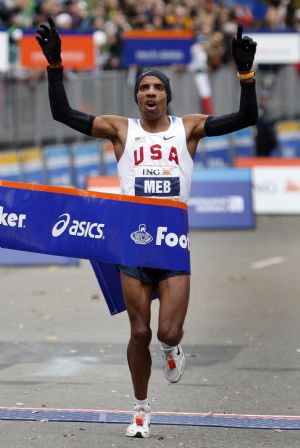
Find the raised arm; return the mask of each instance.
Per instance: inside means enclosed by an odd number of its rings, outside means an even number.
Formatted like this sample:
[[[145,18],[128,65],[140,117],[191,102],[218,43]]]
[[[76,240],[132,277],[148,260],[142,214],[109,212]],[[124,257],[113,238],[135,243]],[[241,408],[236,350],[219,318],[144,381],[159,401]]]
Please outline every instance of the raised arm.
[[[233,132],[255,124],[258,116],[258,112],[254,78],[255,73],[252,69],[257,44],[248,36],[242,36],[243,28],[240,24],[238,27],[237,36],[232,39],[232,54],[238,69],[237,75],[240,79],[241,91],[239,112],[235,113],[216,117],[209,116],[205,122],[204,129],[207,136],[220,135]]]
[[[258,116],[258,112],[254,77],[255,73],[252,69],[257,44],[248,36],[242,36],[243,27],[239,24],[237,36],[233,38],[232,45],[232,54],[238,69],[237,74],[240,80],[241,91],[239,111],[233,113],[219,116],[191,115],[185,117],[187,127],[190,131],[189,135],[191,139],[198,139],[205,136],[215,136],[227,134],[255,124]]]
[[[48,17],[48,22],[49,26],[42,24],[37,31],[38,35],[36,38],[49,64],[47,68],[48,78],[48,88],[49,98],[52,115],[55,120],[65,124],[70,127],[80,132],[89,136],[107,138],[113,141],[120,139],[120,131],[127,126],[127,121],[124,117],[110,116],[100,116],[96,117],[74,109],[70,106],[63,82],[63,70],[61,54],[61,40],[56,30],[53,20]]]

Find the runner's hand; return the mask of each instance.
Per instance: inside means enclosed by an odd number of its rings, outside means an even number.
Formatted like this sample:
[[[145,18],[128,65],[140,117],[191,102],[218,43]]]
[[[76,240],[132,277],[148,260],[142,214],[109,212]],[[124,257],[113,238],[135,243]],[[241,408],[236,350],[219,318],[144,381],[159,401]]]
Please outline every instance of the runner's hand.
[[[256,50],[257,43],[253,41],[251,37],[246,36],[242,36],[243,30],[243,26],[238,24],[237,36],[232,39],[232,54],[235,62],[237,66],[239,72],[243,72],[250,71],[252,67]]]
[[[48,22],[49,26],[42,24],[37,31],[38,35],[36,38],[49,64],[59,63],[62,61],[61,56],[61,40],[56,30],[56,28],[52,18],[48,17]]]

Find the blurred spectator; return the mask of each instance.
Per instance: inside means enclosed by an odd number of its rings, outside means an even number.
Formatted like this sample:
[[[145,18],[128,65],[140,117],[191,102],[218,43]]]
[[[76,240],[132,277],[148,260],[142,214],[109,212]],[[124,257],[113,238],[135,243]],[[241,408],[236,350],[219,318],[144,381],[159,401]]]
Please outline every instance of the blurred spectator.
[[[71,29],[72,28],[78,28],[76,29],[84,28],[84,23],[87,18],[88,15],[87,4],[84,0],[65,0],[64,5],[64,12],[70,16],[72,21]]]
[[[257,122],[256,127],[256,156],[261,157],[269,157],[278,144],[277,137],[276,126],[276,119],[272,114],[271,109],[269,104],[270,96],[268,91],[264,90],[260,93],[258,100],[258,109],[259,113]]]
[[[212,70],[214,70],[218,69],[222,65],[225,52],[225,50],[224,37],[222,33],[218,31],[217,31],[210,33],[208,40],[207,50],[208,60],[208,64]]]
[[[265,19],[265,23],[267,28],[273,30],[285,30],[286,28],[287,14],[287,7],[289,3],[289,0],[279,0],[277,1],[271,2],[268,6]]]
[[[17,7],[14,3],[7,0],[1,0],[0,3],[0,20],[2,24],[10,24],[13,17],[19,13],[21,11],[19,7]]]
[[[60,14],[56,16],[55,23],[58,29],[66,30],[71,29],[72,29],[72,25],[73,23],[72,18],[70,14],[63,12],[65,13],[60,13]]]
[[[158,0],[0,0],[0,24],[8,27],[11,36],[14,29],[35,28],[49,16],[53,18],[60,29],[90,29],[100,31],[96,40],[102,42],[97,47],[97,53],[102,54],[98,59],[100,69],[122,68],[121,56],[122,50],[122,31],[130,29],[170,29],[189,30],[194,32],[196,36],[200,34],[207,37],[206,47],[208,69],[216,70],[224,64],[231,63],[231,43],[232,37],[236,30],[237,23],[242,23],[245,32],[261,28],[269,30],[285,30],[291,27],[300,32],[300,17],[299,0]],[[17,40],[12,37],[12,43],[16,44]]]
[[[188,67],[189,70],[193,72],[196,86],[199,98],[200,106],[200,112],[208,115],[212,115],[213,113],[212,95],[210,82],[208,74],[208,67],[207,62],[208,58],[207,51],[205,47],[207,41],[207,37],[203,35],[198,35],[195,42],[191,48],[191,61]]]

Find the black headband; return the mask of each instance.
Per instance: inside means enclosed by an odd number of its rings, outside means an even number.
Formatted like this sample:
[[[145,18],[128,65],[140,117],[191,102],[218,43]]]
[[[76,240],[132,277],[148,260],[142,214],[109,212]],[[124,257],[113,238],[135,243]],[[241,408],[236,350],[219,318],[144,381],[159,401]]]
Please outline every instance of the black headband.
[[[167,103],[169,103],[172,99],[172,95],[169,78],[163,73],[161,71],[154,69],[146,69],[145,71],[140,74],[136,81],[135,87],[134,90],[134,96],[136,104],[137,102],[137,91],[138,93],[140,83],[143,78],[147,76],[154,76],[161,80],[161,81],[164,85],[166,91],[167,97]]]

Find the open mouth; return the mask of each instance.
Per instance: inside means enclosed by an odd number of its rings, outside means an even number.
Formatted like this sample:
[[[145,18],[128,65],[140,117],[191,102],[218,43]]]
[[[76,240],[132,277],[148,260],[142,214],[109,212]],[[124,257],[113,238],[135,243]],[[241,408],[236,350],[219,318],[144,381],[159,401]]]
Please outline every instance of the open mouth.
[[[154,110],[156,107],[156,102],[152,101],[154,100],[149,100],[147,101],[146,102],[146,108],[149,110]]]

